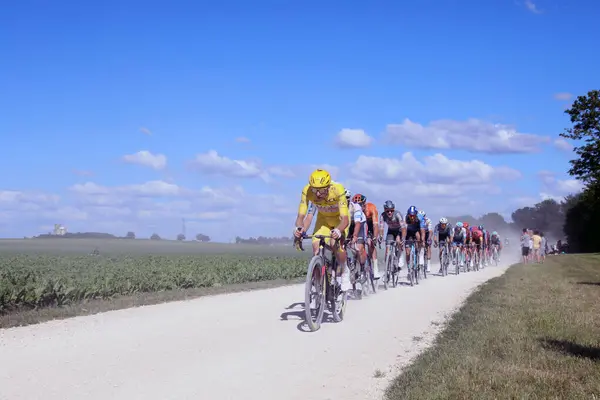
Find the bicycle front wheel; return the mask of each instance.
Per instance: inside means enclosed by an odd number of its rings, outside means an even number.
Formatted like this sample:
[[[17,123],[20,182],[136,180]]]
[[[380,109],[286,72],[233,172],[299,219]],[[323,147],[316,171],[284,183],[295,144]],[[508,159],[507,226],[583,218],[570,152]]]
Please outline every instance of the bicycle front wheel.
[[[305,288],[305,319],[308,326],[311,331],[316,331],[320,329],[326,305],[326,285],[324,260],[318,255],[312,258],[308,267]]]

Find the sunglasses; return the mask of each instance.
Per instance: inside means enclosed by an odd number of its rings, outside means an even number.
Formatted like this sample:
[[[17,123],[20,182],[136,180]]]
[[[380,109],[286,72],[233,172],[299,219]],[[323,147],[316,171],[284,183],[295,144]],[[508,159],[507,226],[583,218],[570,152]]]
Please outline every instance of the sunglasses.
[[[327,194],[329,190],[328,186],[327,188],[311,188],[311,190],[314,194],[319,195]]]
[[[394,212],[394,210],[392,209],[390,210],[386,210],[385,209],[386,213],[390,214]]]

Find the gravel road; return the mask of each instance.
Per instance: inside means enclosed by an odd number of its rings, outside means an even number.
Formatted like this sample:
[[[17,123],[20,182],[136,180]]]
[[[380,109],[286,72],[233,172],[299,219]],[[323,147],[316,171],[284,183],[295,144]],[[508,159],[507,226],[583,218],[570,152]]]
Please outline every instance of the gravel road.
[[[0,331],[0,400],[128,399],[159,400],[172,399],[259,399],[314,400],[337,399],[352,400],[379,399],[390,380],[423,349],[429,345],[444,321],[478,285],[505,272],[507,265],[448,277],[433,276],[416,287],[403,286],[360,300],[349,300],[346,319],[340,323],[324,323],[320,331],[311,334],[298,329],[303,313],[303,297],[303,284],[251,292],[230,294],[116,311]]]

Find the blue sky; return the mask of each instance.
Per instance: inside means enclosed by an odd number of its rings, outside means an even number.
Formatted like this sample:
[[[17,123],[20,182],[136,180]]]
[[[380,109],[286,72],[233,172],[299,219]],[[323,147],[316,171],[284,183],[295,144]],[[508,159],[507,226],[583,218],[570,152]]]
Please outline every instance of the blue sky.
[[[188,219],[188,232],[203,232],[223,241],[237,235],[288,235],[294,221],[300,191],[314,165],[326,165],[352,191],[361,191],[378,206],[390,197],[404,210],[411,204],[426,208],[432,217],[499,211],[508,217],[514,209],[549,196],[558,198],[579,187],[566,173],[572,153],[565,142],[555,141],[569,122],[563,111],[575,97],[599,86],[594,68],[600,57],[593,49],[600,3],[589,1],[465,1],[427,0],[412,2],[225,1],[221,2],[159,1],[22,1],[6,3],[0,16],[0,134],[3,138],[0,186],[0,236],[25,236],[47,231],[53,223],[64,223],[70,231],[102,230],[120,234],[132,229],[142,236],[156,232],[170,238],[180,231],[181,218]]]

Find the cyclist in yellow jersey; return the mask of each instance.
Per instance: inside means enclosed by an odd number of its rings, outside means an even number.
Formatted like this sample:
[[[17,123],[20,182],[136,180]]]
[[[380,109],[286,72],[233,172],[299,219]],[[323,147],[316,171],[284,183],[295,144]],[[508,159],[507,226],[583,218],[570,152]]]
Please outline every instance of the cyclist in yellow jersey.
[[[335,244],[338,266],[342,268],[341,281],[341,288],[343,292],[351,289],[350,276],[346,263],[346,255],[342,245],[349,224],[348,205],[344,187],[339,183],[332,181],[329,172],[317,168],[309,177],[309,183],[303,189],[299,206],[294,235],[297,238],[301,237],[311,224],[314,214],[318,211],[317,219],[315,225],[313,235],[330,235],[339,241]],[[319,253],[319,239],[313,238],[312,244],[314,256]],[[334,246],[334,240],[329,243]]]

